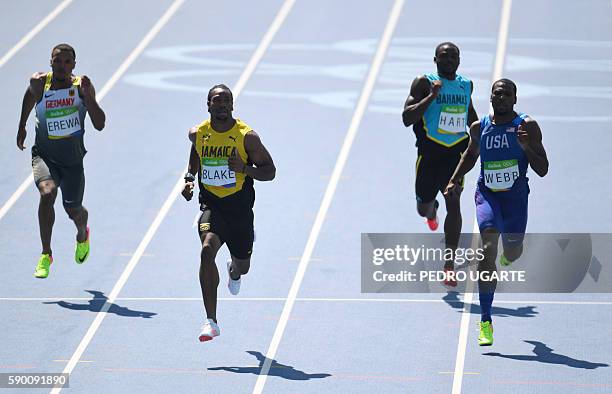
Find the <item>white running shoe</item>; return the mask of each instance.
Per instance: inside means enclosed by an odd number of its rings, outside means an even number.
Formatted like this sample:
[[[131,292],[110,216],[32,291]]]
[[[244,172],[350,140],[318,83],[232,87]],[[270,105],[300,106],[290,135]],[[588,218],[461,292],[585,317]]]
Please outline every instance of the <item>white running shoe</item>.
[[[201,331],[199,335],[199,342],[203,342],[211,340],[215,337],[220,335],[220,330],[216,322],[212,319],[208,319],[203,325]]]
[[[232,279],[230,273],[232,260],[228,260],[227,262],[228,282],[228,288],[231,294],[234,295],[238,295],[238,294],[240,290],[241,282],[241,277],[237,280]]]

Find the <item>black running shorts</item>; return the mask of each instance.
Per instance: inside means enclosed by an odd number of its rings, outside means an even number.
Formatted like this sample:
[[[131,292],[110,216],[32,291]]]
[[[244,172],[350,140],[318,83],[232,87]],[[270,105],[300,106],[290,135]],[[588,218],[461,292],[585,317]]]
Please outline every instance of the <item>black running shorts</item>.
[[[220,239],[222,243],[226,243],[231,255],[239,259],[247,259],[251,256],[254,238],[254,217],[253,210],[249,208],[245,209],[223,211],[217,208],[201,204],[201,216],[198,221],[198,232],[201,238],[208,232],[216,234]]]
[[[416,168],[416,177],[415,188],[417,201],[423,203],[428,203],[434,200],[438,192],[444,192],[444,191],[460,160],[461,156],[461,152],[451,154],[442,156],[426,155],[419,155],[417,159]],[[462,177],[461,184],[463,186],[464,180]]]
[[[61,191],[63,205],[67,208],[77,208],[81,206],[83,200],[85,181],[84,171],[82,162],[71,166],[61,166],[44,159],[33,151],[32,161],[33,175],[37,188],[41,181],[52,180]]]

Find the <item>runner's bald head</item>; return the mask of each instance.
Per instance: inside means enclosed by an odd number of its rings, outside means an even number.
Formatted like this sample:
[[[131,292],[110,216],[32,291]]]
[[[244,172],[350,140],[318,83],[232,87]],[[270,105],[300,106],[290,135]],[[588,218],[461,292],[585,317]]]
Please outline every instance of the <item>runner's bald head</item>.
[[[67,52],[71,54],[74,60],[76,60],[76,56],[74,48],[68,44],[64,43],[63,43],[56,45],[52,50],[52,55],[57,52],[58,53],[63,52]]]
[[[517,87],[515,83],[511,80],[506,78],[502,78],[494,82],[492,86],[492,92],[497,84],[506,84],[511,86],[515,95],[517,94]]]
[[[227,91],[230,95],[233,102],[233,95],[229,87],[224,84],[217,84],[210,89],[208,94],[207,101],[210,102],[210,100],[216,90],[220,90]]]
[[[435,50],[435,56],[437,56],[439,51],[444,47],[447,46],[456,49],[457,53],[460,54],[460,51],[457,45],[451,42],[445,42],[438,44]]]

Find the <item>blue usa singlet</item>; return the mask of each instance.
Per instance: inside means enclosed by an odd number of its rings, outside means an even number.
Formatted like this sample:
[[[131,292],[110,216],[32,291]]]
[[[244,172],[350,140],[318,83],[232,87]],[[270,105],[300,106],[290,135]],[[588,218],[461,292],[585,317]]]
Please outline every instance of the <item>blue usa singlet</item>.
[[[480,152],[481,168],[478,183],[479,189],[516,194],[528,193],[528,179],[526,175],[528,166],[528,160],[518,141],[516,132],[519,126],[528,116],[524,114],[518,114],[512,121],[502,124],[492,124],[491,114],[485,117],[480,121]]]

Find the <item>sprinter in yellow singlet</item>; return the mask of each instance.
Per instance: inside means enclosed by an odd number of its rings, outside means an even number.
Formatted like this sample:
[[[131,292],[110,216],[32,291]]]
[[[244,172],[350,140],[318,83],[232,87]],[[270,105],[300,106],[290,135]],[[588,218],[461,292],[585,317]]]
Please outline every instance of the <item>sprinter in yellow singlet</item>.
[[[233,118],[233,94],[226,85],[215,85],[209,92],[207,102],[210,118],[189,130],[189,138],[192,143],[188,172],[185,176],[185,184],[182,194],[188,202],[192,197],[196,173],[200,191],[199,198],[201,213],[198,225],[198,231],[202,245],[199,278],[207,317],[198,338],[202,343],[220,335],[216,314],[217,294],[219,275],[215,260],[216,255],[221,246],[226,243],[231,255],[231,261],[227,261],[228,285],[231,294],[237,295],[239,291],[241,275],[248,273],[254,237],[253,208],[255,196],[252,180],[269,181],[274,179],[276,171],[272,158],[256,133],[243,121]]]

